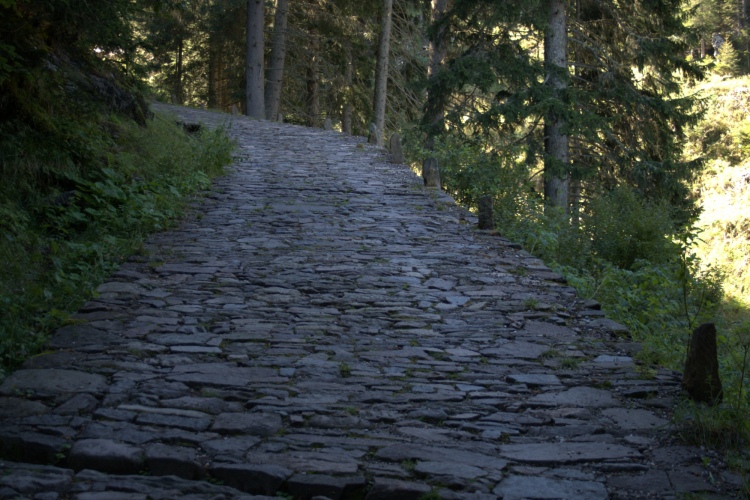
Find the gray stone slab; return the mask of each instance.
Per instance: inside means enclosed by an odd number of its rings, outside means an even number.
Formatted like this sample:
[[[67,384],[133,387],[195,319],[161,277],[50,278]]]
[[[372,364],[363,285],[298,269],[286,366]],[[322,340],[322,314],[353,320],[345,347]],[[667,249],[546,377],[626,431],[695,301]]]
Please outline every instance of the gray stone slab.
[[[65,394],[82,392],[89,393],[103,393],[107,387],[107,379],[101,375],[72,370],[50,369],[30,369],[26,370],[18,370],[5,379],[0,386],[0,394],[7,396],[12,396],[20,394],[31,394],[37,397],[53,397]]]
[[[223,434],[243,434],[255,436],[269,436],[274,434],[280,430],[282,426],[281,418],[278,414],[262,413],[222,413],[216,417],[211,427],[211,431]]]
[[[546,322],[530,320],[525,323],[525,324],[521,333],[536,336],[544,337],[560,341],[577,337],[577,333],[568,327],[561,326]]]
[[[684,494],[699,493],[708,493],[716,491],[716,487],[711,484],[707,481],[705,476],[706,472],[701,468],[688,468],[666,471],[671,483],[676,492]]]
[[[666,472],[661,470],[649,470],[642,474],[613,476],[607,477],[607,484],[610,490],[617,491],[624,491],[622,490],[643,492],[654,496],[664,494],[672,491],[672,486]]]
[[[274,465],[246,464],[226,464],[218,463],[209,467],[209,472],[211,476],[221,481],[228,486],[232,487],[244,492],[255,494],[272,496],[276,494],[283,482],[294,473],[290,470]]]
[[[74,443],[67,457],[68,464],[75,470],[90,469],[113,474],[134,474],[140,471],[143,466],[143,452],[141,448],[105,439],[85,439]]]
[[[618,426],[623,429],[628,430],[663,429],[670,425],[669,421],[663,418],[657,416],[651,411],[640,409],[612,408],[602,410],[602,415],[609,418]]]
[[[6,425],[0,429],[0,456],[13,460],[37,463],[55,463],[59,456],[69,445],[68,438],[17,428]]]
[[[642,454],[636,449],[621,445],[596,442],[586,443],[565,442],[561,443],[538,443],[501,445],[499,454],[504,458],[514,461],[544,465],[555,465],[572,464],[586,462],[596,462],[604,460],[618,460],[640,458]]]
[[[376,478],[375,482],[365,498],[365,500],[418,500],[431,491],[431,487],[426,484],[395,479],[383,478]]]
[[[347,476],[334,476],[319,474],[297,474],[286,480],[285,490],[296,498],[312,498],[316,497],[327,498],[331,500],[354,498],[361,497],[367,483],[363,476],[345,477]]]
[[[408,460],[419,460],[435,462],[450,462],[478,467],[487,470],[501,470],[506,467],[507,461],[496,457],[470,451],[460,449],[444,447],[435,447],[405,444],[397,444],[382,448],[374,455],[379,459],[397,462],[402,462]]]
[[[103,331],[86,324],[77,324],[63,327],[57,330],[50,338],[47,343],[48,347],[52,349],[76,349],[94,346],[105,346],[123,344],[127,343],[128,339],[114,333]]]
[[[16,418],[43,414],[49,412],[50,408],[42,403],[35,401],[31,401],[24,399],[12,397],[0,397],[0,418]]]
[[[269,453],[250,451],[245,458],[247,462],[253,463],[278,465],[301,473],[316,474],[347,475],[356,475],[359,471],[359,461],[349,456],[341,454],[339,450],[334,451],[324,447],[316,451],[298,451],[287,453]]]
[[[481,349],[480,352],[483,356],[505,359],[536,359],[543,354],[551,349],[549,345],[519,341],[511,341],[495,347]]]
[[[507,376],[506,377],[506,381],[513,383],[521,383],[530,386],[550,386],[561,385],[560,379],[556,376],[551,374],[512,374]]]
[[[614,333],[619,334],[628,334],[629,330],[627,327],[608,318],[603,318],[594,320],[590,324],[592,326],[604,328]]]
[[[606,500],[608,496],[607,490],[602,483],[590,481],[577,481],[529,476],[511,475],[502,481],[497,487],[493,489],[493,493],[499,496],[504,500],[546,499],[553,500],[564,499],[587,500]]]
[[[525,404],[532,406],[537,404],[542,405],[581,407],[612,407],[618,405],[618,400],[614,397],[610,391],[588,387],[573,387],[573,388],[557,393],[548,392],[537,395],[527,400]]]
[[[170,475],[180,477],[184,479],[197,479],[203,477],[203,469],[197,459],[197,454],[195,449],[182,446],[171,446],[160,444],[155,444],[146,447],[145,454],[145,458],[146,464],[151,474],[159,476],[166,476]]]
[[[420,474],[439,476],[449,476],[469,480],[473,480],[487,475],[486,471],[478,467],[454,462],[445,462],[423,461],[416,464],[414,471]]]

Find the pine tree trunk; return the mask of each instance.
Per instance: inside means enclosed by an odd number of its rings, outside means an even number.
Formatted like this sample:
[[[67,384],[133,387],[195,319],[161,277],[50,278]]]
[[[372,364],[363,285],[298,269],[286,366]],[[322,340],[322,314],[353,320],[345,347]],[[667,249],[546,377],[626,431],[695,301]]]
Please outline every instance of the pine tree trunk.
[[[261,119],[265,118],[264,93],[264,0],[248,0],[247,5],[246,61],[246,115]]]
[[[320,110],[319,85],[318,79],[319,67],[319,38],[316,32],[310,33],[311,38],[309,55],[310,59],[307,71],[307,109],[308,117],[307,124],[312,127],[319,127]]]
[[[184,40],[181,36],[178,42],[176,67],[177,66],[176,80],[174,90],[174,104],[183,105],[183,60]]]
[[[342,115],[342,131],[348,135],[352,135],[352,99],[353,67],[351,47],[347,46],[345,48],[345,67],[344,76],[346,85]]]
[[[286,51],[286,38],[288,10],[288,0],[277,0],[274,21],[274,27],[271,44],[272,44],[268,68],[268,79],[265,89],[265,113],[268,120],[277,121],[280,108],[280,102],[284,70],[284,66]]]
[[[215,34],[211,33],[209,35],[209,48],[208,71],[208,105],[209,109],[220,109],[220,103],[219,98],[220,64],[219,60],[221,56],[220,47],[219,49]]]
[[[436,89],[432,88],[428,90],[425,117],[425,122],[427,126],[427,137],[425,145],[427,149],[432,150],[434,147],[434,138],[438,134],[444,118],[445,104],[443,97]],[[433,79],[443,65],[447,53],[445,41],[445,31],[444,27],[435,31],[429,41],[429,55],[428,78]],[[447,0],[432,0],[431,11],[431,22],[434,24],[440,21],[447,8]]]
[[[569,144],[568,137],[562,132],[566,125],[565,119],[551,110],[545,117],[545,201],[547,206],[561,209],[564,213],[568,213],[568,182]],[[567,39],[566,0],[547,0],[548,16],[549,23],[544,39],[544,61],[547,83],[553,90],[555,97],[559,99],[567,86],[568,75],[567,62]]]
[[[379,38],[376,67],[374,98],[374,123],[378,130],[378,146],[382,147],[383,143],[387,97],[387,90],[388,68],[390,45],[390,37],[392,17],[393,0],[383,0],[381,16],[381,29]]]

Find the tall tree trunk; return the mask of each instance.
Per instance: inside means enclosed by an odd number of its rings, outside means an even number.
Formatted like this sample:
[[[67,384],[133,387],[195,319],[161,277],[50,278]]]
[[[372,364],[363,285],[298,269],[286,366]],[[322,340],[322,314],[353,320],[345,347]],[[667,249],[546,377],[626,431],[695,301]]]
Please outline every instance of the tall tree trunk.
[[[264,0],[248,0],[247,5],[246,61],[246,115],[261,119],[265,118],[264,93]]]
[[[387,92],[388,66],[390,46],[390,37],[392,17],[393,0],[383,0],[381,16],[381,29],[379,37],[378,50],[376,64],[376,68],[374,98],[374,123],[378,130],[378,146],[382,147],[385,123],[385,119]]]
[[[310,48],[309,55],[310,58],[307,70],[307,101],[308,125],[312,127],[319,127],[320,109],[319,84],[318,79],[319,67],[319,35],[315,32],[311,32]]]
[[[220,109],[221,105],[220,101],[219,82],[221,78],[220,64],[221,52],[215,33],[209,33],[209,48],[208,71],[208,105],[209,109]]]
[[[569,153],[569,137],[562,132],[566,125],[565,119],[552,109],[545,117],[544,133],[545,137],[545,201],[547,206],[561,209],[564,213],[568,214],[568,201],[569,177],[568,173]],[[566,0],[547,0],[548,18],[548,26],[544,39],[544,61],[547,83],[552,89],[555,99],[560,99],[568,84]]]
[[[174,90],[174,104],[183,105],[183,61],[184,39],[181,35],[178,42],[176,68],[177,72]]]
[[[344,102],[342,116],[342,131],[348,135],[352,135],[352,101],[353,65],[351,47],[347,45],[345,48],[345,67],[344,76],[346,88],[345,89]]]
[[[444,63],[447,51],[445,41],[445,27],[435,29],[435,25],[440,21],[447,8],[448,0],[432,0],[431,7],[431,21],[433,25],[433,31],[429,41],[429,55],[428,78],[433,80]],[[431,87],[428,91],[425,115],[425,123],[427,127],[427,137],[425,147],[431,151],[434,147],[434,139],[438,135],[444,118],[445,106],[443,95],[435,88]]]
[[[268,72],[268,77],[265,89],[265,109],[266,119],[276,121],[278,118],[283,78],[286,49],[285,43],[286,39],[288,11],[289,11],[288,0],[277,0],[274,21],[274,27],[271,44],[271,51],[269,59]]]

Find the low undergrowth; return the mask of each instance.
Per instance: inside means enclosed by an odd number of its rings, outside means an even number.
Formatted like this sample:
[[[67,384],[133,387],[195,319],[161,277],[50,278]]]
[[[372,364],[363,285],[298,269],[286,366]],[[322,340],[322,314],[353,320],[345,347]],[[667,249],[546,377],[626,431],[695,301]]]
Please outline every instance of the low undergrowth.
[[[28,154],[35,145],[25,143],[22,131],[3,141],[2,185],[0,189],[0,302],[0,370],[7,371],[16,368],[43,345],[49,332],[69,321],[69,314],[81,306],[103,279],[127,256],[140,250],[146,234],[167,228],[182,214],[192,194],[209,187],[211,178],[221,173],[230,160],[233,144],[221,130],[188,134],[176,125],[173,118],[158,115],[143,127],[126,118],[98,115],[94,125],[71,121],[69,131],[74,149],[63,144],[56,154]]]
[[[527,168],[519,163],[513,149],[490,153],[445,137],[429,155],[438,159],[443,187],[461,203],[471,208],[476,207],[478,197],[489,194],[493,197],[496,227],[502,235],[518,243],[566,277],[582,298],[597,300],[610,318],[628,327],[632,337],[643,346],[638,359],[645,366],[656,364],[681,371],[684,366],[686,351],[692,330],[703,322],[715,322],[719,333],[720,372],[724,390],[724,402],[715,408],[685,403],[677,413],[681,436],[686,442],[722,448],[742,457],[750,442],[750,390],[750,313],[745,305],[723,294],[726,287],[735,289],[740,274],[736,268],[733,273],[721,263],[712,263],[697,252],[703,236],[703,228],[695,223],[687,226],[677,223],[668,204],[645,199],[629,188],[622,187],[590,196],[574,221],[546,211]],[[420,164],[429,153],[413,145],[419,141],[411,136],[411,143],[405,142],[415,163]],[[749,472],[748,461],[738,460],[735,465],[740,471]]]

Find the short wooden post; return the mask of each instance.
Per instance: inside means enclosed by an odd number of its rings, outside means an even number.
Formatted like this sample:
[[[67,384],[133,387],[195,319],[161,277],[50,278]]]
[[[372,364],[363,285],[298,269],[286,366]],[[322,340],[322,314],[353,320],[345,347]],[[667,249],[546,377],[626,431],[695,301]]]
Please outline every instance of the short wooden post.
[[[424,185],[429,188],[435,188],[440,189],[441,185],[438,164],[437,160],[434,158],[429,158],[424,161],[422,171],[422,176],[424,181]]]
[[[478,198],[478,228],[481,230],[494,230],[495,228],[494,224],[493,201],[492,196],[488,195]]]
[[[723,398],[723,391],[718,369],[718,360],[716,340],[716,329],[714,323],[705,323],[696,328],[693,332],[690,341],[682,383],[683,387],[694,401],[715,405],[721,402]]]
[[[378,145],[382,143],[380,140],[380,132],[375,124],[371,122],[369,129],[368,143]]]
[[[405,160],[402,148],[401,141],[400,137],[398,133],[394,133],[391,137],[389,143],[389,147],[391,154],[391,162],[397,164],[403,164]]]

